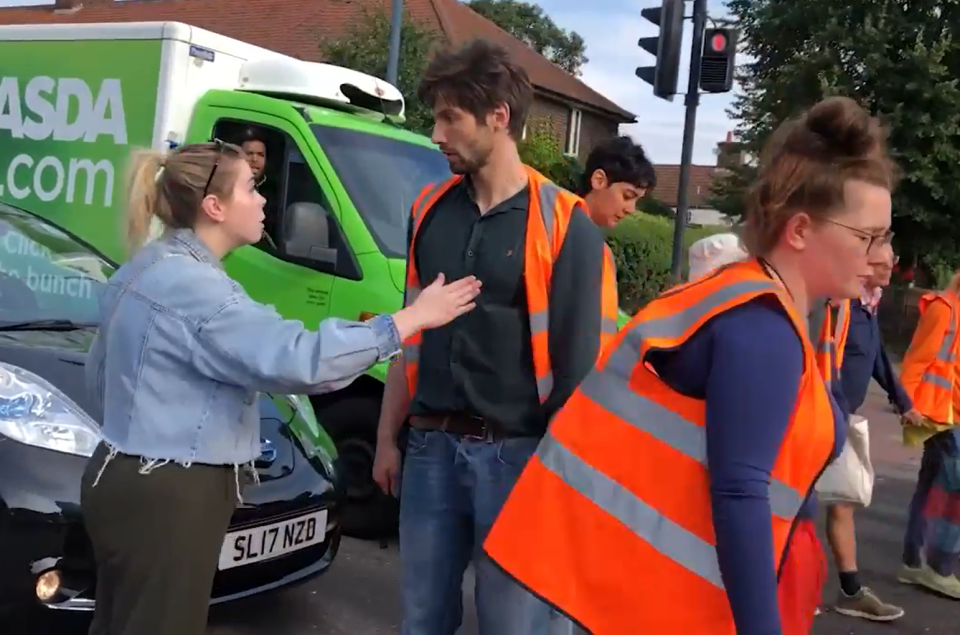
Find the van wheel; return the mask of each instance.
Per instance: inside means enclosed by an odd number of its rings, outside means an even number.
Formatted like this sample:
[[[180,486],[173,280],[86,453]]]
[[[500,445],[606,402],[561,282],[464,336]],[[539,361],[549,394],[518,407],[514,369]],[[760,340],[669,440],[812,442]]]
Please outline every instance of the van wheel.
[[[342,532],[349,536],[365,539],[377,539],[394,535],[398,528],[399,505],[397,499],[382,492],[372,478],[372,469],[375,455],[380,406],[380,398],[374,395],[351,395],[314,404],[317,418],[330,435],[338,450],[339,477],[344,480],[346,501],[342,516]]]

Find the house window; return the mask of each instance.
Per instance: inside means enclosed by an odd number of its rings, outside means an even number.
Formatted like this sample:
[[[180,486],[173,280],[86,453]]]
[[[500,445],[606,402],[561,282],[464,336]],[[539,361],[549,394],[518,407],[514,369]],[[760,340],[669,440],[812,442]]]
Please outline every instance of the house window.
[[[572,107],[569,122],[568,138],[566,145],[565,153],[569,155],[575,156],[579,155],[582,113],[579,109],[573,108]]]

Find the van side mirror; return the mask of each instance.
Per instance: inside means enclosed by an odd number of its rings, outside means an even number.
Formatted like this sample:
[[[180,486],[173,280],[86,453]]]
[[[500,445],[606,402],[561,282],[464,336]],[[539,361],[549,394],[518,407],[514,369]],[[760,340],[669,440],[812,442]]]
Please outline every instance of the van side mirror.
[[[296,258],[336,266],[338,253],[336,248],[330,248],[330,233],[331,213],[321,205],[314,203],[301,202],[292,204],[285,210],[282,222],[282,233],[283,249],[286,255]]]

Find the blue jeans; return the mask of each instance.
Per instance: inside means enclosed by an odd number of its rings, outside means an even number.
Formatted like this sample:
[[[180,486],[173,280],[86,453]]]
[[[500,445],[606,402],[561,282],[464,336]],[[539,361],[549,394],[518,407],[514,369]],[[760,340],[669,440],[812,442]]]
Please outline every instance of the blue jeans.
[[[916,568],[921,566],[927,531],[927,524],[924,512],[931,489],[937,477],[943,461],[943,435],[947,435],[951,432],[941,432],[925,442],[916,488],[910,506],[902,560],[905,565]],[[927,549],[927,564],[941,575],[950,575],[951,563],[949,555],[939,554],[933,549]]]
[[[549,606],[517,584],[482,553],[482,544],[506,499],[539,442],[537,438],[514,438],[497,441],[471,439],[439,431],[413,430],[409,434],[401,481],[400,512],[400,544],[403,618],[402,635],[454,635],[461,624],[463,612],[462,583],[467,564],[473,561],[476,577],[475,599],[481,635],[535,635],[574,632],[566,620]]]

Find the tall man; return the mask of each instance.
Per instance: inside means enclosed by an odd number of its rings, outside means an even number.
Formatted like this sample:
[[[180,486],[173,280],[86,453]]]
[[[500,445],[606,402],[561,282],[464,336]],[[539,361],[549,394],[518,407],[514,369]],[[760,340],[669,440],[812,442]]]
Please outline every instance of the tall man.
[[[615,294],[615,281],[604,273],[604,242],[601,232],[584,211],[582,201],[523,165],[516,149],[534,93],[526,73],[498,46],[478,40],[458,50],[436,54],[425,73],[417,95],[434,110],[433,140],[447,157],[455,178],[425,189],[411,210],[406,301],[441,273],[450,279],[473,274],[484,284],[475,310],[446,327],[405,342],[403,359],[390,368],[383,400],[374,477],[384,490],[400,497],[400,540],[402,577],[403,635],[454,635],[462,620],[462,576],[471,559],[476,569],[476,601],[481,635],[525,635],[542,631],[553,617],[550,608],[518,586],[482,554],[481,544],[504,502],[546,429],[548,419],[562,405],[596,361],[602,331],[616,329],[616,315],[603,315],[600,298],[604,285]],[[410,428],[401,480],[397,433],[409,414]]]
[[[586,202],[588,212],[594,222],[602,228],[611,228],[628,215],[634,212],[639,201],[647,192],[655,187],[657,182],[654,168],[640,145],[627,136],[618,136],[602,142],[595,147],[588,156],[578,191]]]
[[[850,320],[840,370],[840,382],[832,391],[841,409],[850,415],[855,414],[865,401],[871,379],[877,380],[901,413],[911,419],[918,420],[919,416],[902,386],[884,348],[877,317],[877,308],[883,288],[889,285],[896,259],[891,245],[887,244],[876,251],[872,265],[873,273],[865,282],[862,297],[850,302]],[[842,503],[832,503],[827,506],[827,535],[839,574],[841,587],[835,605],[836,612],[875,621],[893,621],[905,614],[902,608],[885,603],[869,588],[862,585],[857,567],[854,516],[854,506]]]

